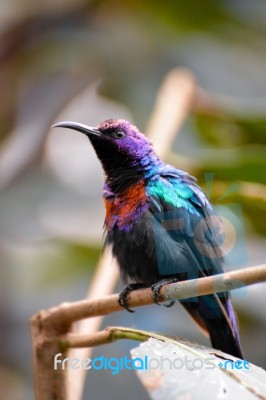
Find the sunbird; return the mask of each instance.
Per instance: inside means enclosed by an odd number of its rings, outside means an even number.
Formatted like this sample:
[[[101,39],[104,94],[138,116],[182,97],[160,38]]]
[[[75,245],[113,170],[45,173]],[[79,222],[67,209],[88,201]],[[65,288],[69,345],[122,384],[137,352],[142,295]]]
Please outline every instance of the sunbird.
[[[109,119],[102,122],[95,128],[79,123],[69,121],[57,123],[53,127],[69,128],[85,134],[89,139],[104,170],[105,178],[103,197],[106,213],[104,225],[105,233],[104,245],[112,247],[113,256],[117,259],[122,279],[127,285],[119,294],[119,304],[129,311],[128,298],[130,292],[145,287],[151,287],[155,302],[158,303],[161,288],[167,283],[215,275],[223,272],[224,260],[222,245],[225,237],[218,224],[219,219],[216,215],[213,208],[202,190],[196,183],[196,179],[184,171],[163,162],[156,153],[150,141],[139,131],[137,127],[122,119]],[[213,347],[235,357],[243,359],[236,316],[228,292],[184,299],[180,302],[202,329],[209,335]],[[171,301],[167,306],[172,306],[175,301]]]

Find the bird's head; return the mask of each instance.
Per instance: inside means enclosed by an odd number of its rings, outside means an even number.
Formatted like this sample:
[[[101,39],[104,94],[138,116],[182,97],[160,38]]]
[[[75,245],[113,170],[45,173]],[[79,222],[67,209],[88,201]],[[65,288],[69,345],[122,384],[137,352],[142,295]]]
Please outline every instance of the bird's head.
[[[131,125],[128,121],[120,119],[111,119],[101,122],[97,127],[92,127],[79,123],[66,121],[55,124],[53,127],[60,127],[69,128],[81,132],[87,136],[93,146],[98,157],[102,164],[106,175],[107,181],[113,189],[124,187],[126,183],[131,184],[133,180],[138,180],[148,174],[150,170],[162,162],[154,152],[150,141],[140,132],[136,126]]]

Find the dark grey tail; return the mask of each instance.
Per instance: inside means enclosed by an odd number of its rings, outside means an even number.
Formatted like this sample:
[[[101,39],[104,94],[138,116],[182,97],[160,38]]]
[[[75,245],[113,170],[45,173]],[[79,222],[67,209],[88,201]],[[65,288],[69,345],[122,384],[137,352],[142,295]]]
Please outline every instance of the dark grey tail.
[[[198,324],[209,333],[212,345],[216,349],[241,359],[244,359],[243,353],[241,348],[239,334],[236,319],[231,301],[228,297],[219,297],[216,295],[208,295],[206,296],[202,296],[194,301],[183,301],[182,304]]]

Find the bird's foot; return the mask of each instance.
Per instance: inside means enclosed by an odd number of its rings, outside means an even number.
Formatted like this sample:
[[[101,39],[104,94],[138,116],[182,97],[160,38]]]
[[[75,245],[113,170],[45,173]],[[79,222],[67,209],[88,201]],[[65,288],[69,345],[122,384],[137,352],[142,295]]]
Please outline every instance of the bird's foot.
[[[178,281],[178,279],[176,278],[167,278],[169,279],[164,279],[156,283],[151,286],[151,289],[153,293],[153,297],[154,301],[157,305],[161,305],[160,304],[158,301],[160,297],[160,291],[162,287],[168,284],[174,283]],[[175,304],[175,300],[171,300],[171,301],[163,306],[167,307],[171,307]]]
[[[127,285],[119,294],[118,302],[120,306],[126,309],[127,311],[132,313],[135,312],[135,311],[129,308],[128,303],[128,297],[131,292],[138,289],[147,287],[148,286],[143,283],[134,283]]]
[[[172,300],[168,303],[163,305],[166,307],[169,308],[173,306],[176,302],[176,300]]]

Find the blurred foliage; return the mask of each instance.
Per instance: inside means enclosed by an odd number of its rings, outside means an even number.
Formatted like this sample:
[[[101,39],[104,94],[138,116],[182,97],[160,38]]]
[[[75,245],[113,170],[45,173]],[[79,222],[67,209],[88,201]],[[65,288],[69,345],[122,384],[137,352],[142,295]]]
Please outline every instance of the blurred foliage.
[[[266,183],[265,169],[266,163],[264,146],[242,146],[241,148],[221,150],[213,150],[209,152],[209,157],[206,156],[201,160],[205,171],[212,171],[215,175],[217,179],[230,180],[241,180]]]
[[[152,7],[150,2],[143,2],[139,0],[135,1],[127,0],[122,3],[130,8],[129,9],[135,12],[137,16],[141,15],[142,19],[150,17],[154,20],[158,20],[164,23],[166,26],[175,28],[178,32],[182,31],[191,32],[199,30],[217,29],[219,25],[221,26],[225,23],[236,23],[236,19],[232,17],[224,7],[222,1],[208,0],[203,0],[199,2],[188,2],[185,0],[174,1],[168,0],[164,1],[163,3],[159,0],[152,1]],[[120,0],[115,3],[122,5]],[[152,9],[152,15],[151,12],[151,7]]]
[[[236,117],[232,115],[213,115],[199,114],[195,116],[195,122],[198,129],[196,131],[202,140],[211,145],[222,148],[228,148],[248,144],[266,144],[266,119],[263,115],[256,118],[251,118],[248,116]]]
[[[196,127],[195,131],[199,138],[211,149],[205,152],[203,157],[200,157],[201,168],[202,172],[197,171],[201,180],[205,171],[212,171],[215,175],[215,179],[222,180],[226,182],[235,181],[240,183],[237,191],[226,200],[238,202],[242,205],[245,214],[252,224],[257,232],[264,235],[266,234],[265,220],[266,216],[266,160],[265,156],[266,152],[266,118],[261,114],[252,117],[249,113],[241,115],[223,112],[211,114],[212,113],[201,112],[203,113],[196,113],[194,119]],[[263,185],[243,185],[240,191],[241,182],[259,183]],[[222,195],[222,192],[213,194],[217,197]],[[215,186],[221,188],[221,184]]]
[[[56,285],[63,280],[71,280],[77,276],[87,276],[88,281],[93,271],[94,271],[102,251],[100,246],[94,246],[90,245],[86,246],[81,244],[76,244],[72,242],[54,241],[51,244],[55,251],[42,256],[41,258],[40,269],[45,272],[43,278],[41,279],[42,285],[50,287]],[[49,247],[49,242],[44,245]],[[49,269],[44,267],[49,264]]]

